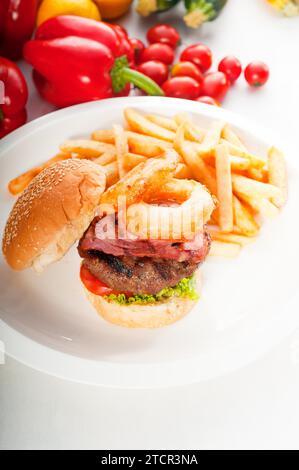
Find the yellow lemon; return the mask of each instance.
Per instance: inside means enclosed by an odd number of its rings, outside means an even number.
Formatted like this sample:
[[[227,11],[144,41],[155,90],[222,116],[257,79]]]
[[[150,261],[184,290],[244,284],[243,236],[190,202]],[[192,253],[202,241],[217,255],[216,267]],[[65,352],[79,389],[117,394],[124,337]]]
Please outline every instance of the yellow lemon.
[[[50,18],[61,15],[71,15],[80,16],[97,20],[101,20],[100,12],[96,4],[91,0],[43,0],[38,11],[37,20],[37,24],[38,26]]]

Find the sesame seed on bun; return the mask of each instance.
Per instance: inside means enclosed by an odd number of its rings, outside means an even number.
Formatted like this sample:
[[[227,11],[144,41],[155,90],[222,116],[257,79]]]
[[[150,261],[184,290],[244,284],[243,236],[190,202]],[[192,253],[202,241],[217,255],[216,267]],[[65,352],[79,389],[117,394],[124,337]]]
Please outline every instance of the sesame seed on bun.
[[[37,271],[42,271],[47,265],[60,259],[68,250],[83,234],[94,217],[101,196],[105,189],[106,177],[100,166],[88,160],[82,159],[68,159],[57,163],[43,170],[30,184],[19,197],[14,205],[7,221],[3,237],[2,250],[8,264],[15,270],[21,270],[32,267]]]

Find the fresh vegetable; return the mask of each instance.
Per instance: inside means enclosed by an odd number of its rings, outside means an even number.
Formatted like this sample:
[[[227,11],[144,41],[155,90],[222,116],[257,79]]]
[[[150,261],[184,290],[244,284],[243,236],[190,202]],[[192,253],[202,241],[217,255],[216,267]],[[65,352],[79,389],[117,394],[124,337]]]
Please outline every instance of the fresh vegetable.
[[[289,16],[289,17],[298,15],[299,13],[299,4],[298,0],[267,0],[269,4],[270,4],[277,10],[282,12],[285,16]]]
[[[197,300],[199,296],[196,290],[195,281],[193,276],[186,278],[182,279],[176,286],[172,287],[168,287],[163,289],[158,293],[154,295],[149,294],[145,294],[133,295],[129,296],[125,294],[107,294],[106,299],[121,304],[145,304],[157,302],[165,300],[175,296],[180,297],[188,298],[192,300]]]
[[[230,85],[227,76],[222,72],[212,72],[206,75],[203,80],[201,87],[201,94],[209,96],[220,102],[223,100],[229,89]]]
[[[187,13],[184,18],[186,25],[192,28],[196,28],[205,22],[212,21],[216,19],[226,4],[228,0],[184,0]]]
[[[268,66],[264,63],[260,61],[254,61],[247,65],[244,72],[245,78],[249,85],[255,87],[259,87],[263,85],[268,81],[269,75],[269,70]]]
[[[157,60],[162,62],[166,64],[166,65],[170,65],[173,63],[174,59],[174,53],[173,49],[169,46],[165,44],[157,43],[155,43],[145,48],[142,52],[140,56],[140,62],[145,62],[153,60]]]
[[[27,40],[31,38],[35,25],[37,9],[37,0],[0,0],[0,55],[15,60],[21,58],[23,45]]]
[[[189,61],[195,63],[204,74],[212,65],[212,53],[209,47],[201,43],[193,44],[182,51],[180,58],[181,61]]]
[[[85,287],[91,292],[97,295],[103,296],[104,295],[109,295],[113,293],[113,290],[90,273],[90,272],[82,263],[80,270],[80,278]]]
[[[153,80],[159,85],[161,85],[167,80],[168,76],[168,69],[167,65],[162,62],[158,61],[150,61],[140,64],[137,68],[137,70],[145,75],[149,77]]]
[[[132,1],[133,0],[94,0],[94,2],[98,5],[102,18],[107,20],[116,19],[124,15],[129,9],[131,5]]]
[[[185,61],[186,62],[180,62],[174,65],[171,70],[171,76],[175,77],[178,76],[188,76],[194,79],[200,83],[203,81],[203,75],[200,70],[193,62],[189,62]]]
[[[179,45],[180,41],[180,35],[178,31],[173,27],[167,24],[157,24],[149,29],[147,33],[147,39],[149,43],[161,43],[166,44],[175,49]]]
[[[125,27],[122,26],[118,24],[112,24],[108,23],[109,25],[110,26],[114,28],[120,35],[120,36],[124,38],[124,37],[128,38],[129,37],[128,32]]]
[[[113,29],[117,36],[119,40],[120,44],[118,55],[119,56],[125,55],[127,58],[131,67],[134,67],[135,63],[135,51],[130,42],[130,39],[127,32],[125,28],[117,24],[111,24],[107,23],[109,27]]]
[[[196,80],[192,78],[187,76],[183,77],[184,76],[180,76],[171,78],[165,82],[162,86],[162,88],[166,96],[171,97],[187,99],[194,100],[199,96],[201,89],[199,84]]]
[[[27,116],[25,107],[28,99],[28,91],[26,82],[22,73],[15,63],[3,57],[0,57],[0,81],[2,81],[4,85],[4,95],[3,104],[0,104],[0,139],[26,122]]]
[[[240,61],[234,56],[227,56],[221,60],[218,66],[218,70],[224,73],[227,77],[231,84],[235,82],[239,77],[242,71],[242,66]]]
[[[206,104],[217,106],[219,106],[219,103],[213,98],[209,96],[201,96],[195,100],[198,102],[200,102]]]
[[[161,89],[153,80],[128,67],[128,56],[122,54],[122,43],[114,29],[108,25],[94,20],[73,16],[60,16],[48,20],[37,29],[35,39],[27,42],[24,48],[24,57],[34,68],[33,76],[35,84],[41,96],[51,103],[59,107],[69,106],[73,104],[116,96],[120,94],[128,96],[130,89],[130,82],[152,95],[164,95]]]
[[[144,16],[148,16],[153,13],[157,13],[166,11],[172,8],[181,1],[179,0],[138,0],[138,2],[136,10],[140,15]]]
[[[134,60],[137,65],[140,61],[140,56],[145,47],[144,43],[140,40],[136,38],[129,38],[129,42],[134,52]]]
[[[176,286],[164,288],[158,293],[154,295],[148,294],[143,294],[135,295],[131,293],[120,293],[116,292],[94,276],[90,272],[84,265],[81,265],[80,272],[80,278],[85,287],[91,292],[97,295],[104,296],[109,300],[120,304],[145,303],[151,303],[161,301],[174,296],[189,298],[193,300],[198,300],[198,295],[196,289],[194,276],[182,279]]]
[[[37,19],[37,24],[38,26],[50,18],[55,17],[61,15],[72,15],[79,16],[87,18],[91,18],[95,20],[100,20],[101,16],[98,8],[96,4],[91,0],[43,0],[38,10]]]

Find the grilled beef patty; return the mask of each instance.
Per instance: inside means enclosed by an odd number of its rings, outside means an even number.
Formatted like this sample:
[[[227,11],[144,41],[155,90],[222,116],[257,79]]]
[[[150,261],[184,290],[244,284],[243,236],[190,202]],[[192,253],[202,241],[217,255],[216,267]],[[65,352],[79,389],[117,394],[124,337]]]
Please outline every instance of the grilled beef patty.
[[[209,251],[211,242],[209,234],[205,231],[198,233],[194,240],[187,242],[177,242],[165,240],[118,239],[116,231],[113,237],[107,235],[100,237],[96,226],[100,220],[97,216],[92,222],[79,242],[78,249],[79,255],[84,259],[83,263],[94,276],[116,291],[137,294],[155,294],[164,288],[175,286],[181,280],[192,275],[200,263],[204,261]]]
[[[94,276],[116,291],[137,294],[155,294],[164,288],[174,286],[182,279],[192,275],[199,264],[190,260],[181,262],[159,258],[119,257],[92,250],[84,260],[83,263]]]

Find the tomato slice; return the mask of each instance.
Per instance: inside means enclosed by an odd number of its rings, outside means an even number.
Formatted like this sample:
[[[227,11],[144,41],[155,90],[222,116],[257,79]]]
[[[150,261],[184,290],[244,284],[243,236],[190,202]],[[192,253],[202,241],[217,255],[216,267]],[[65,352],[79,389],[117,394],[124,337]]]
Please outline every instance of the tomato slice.
[[[98,279],[82,264],[80,270],[80,278],[85,287],[91,292],[97,295],[103,296],[106,295],[114,294],[116,295],[120,294],[124,294],[128,297],[132,296],[133,294],[129,292],[122,292],[114,290]]]
[[[115,293],[112,289],[92,275],[88,269],[83,265],[81,265],[80,272],[80,278],[85,287],[91,292],[97,295],[103,296],[104,295],[109,295],[113,293]]]

